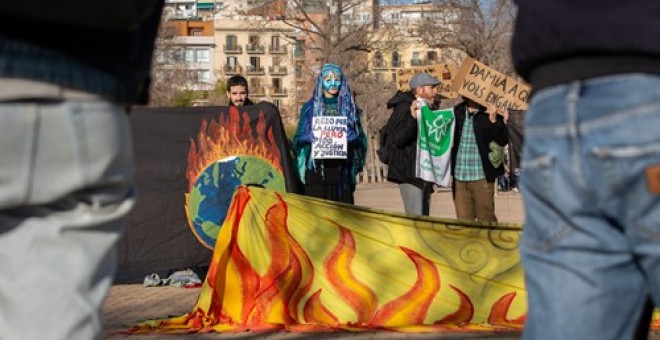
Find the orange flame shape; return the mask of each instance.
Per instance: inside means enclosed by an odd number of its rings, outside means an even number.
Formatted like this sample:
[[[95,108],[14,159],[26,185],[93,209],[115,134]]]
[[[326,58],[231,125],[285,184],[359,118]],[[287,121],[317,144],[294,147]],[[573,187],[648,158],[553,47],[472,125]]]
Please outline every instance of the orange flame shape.
[[[383,306],[371,320],[370,324],[375,325],[379,325],[392,327],[410,325],[417,325],[422,324],[432,302],[440,288],[440,278],[436,267],[434,263],[412,250],[404,247],[400,247],[415,265],[417,272],[417,280],[409,291],[401,296]]]
[[[266,274],[259,278],[259,290],[254,301],[246,301],[246,305],[251,309],[247,318],[244,323],[250,325],[266,323],[275,324],[285,324],[300,323],[301,319],[298,314],[298,306],[302,298],[309,290],[312,282],[313,272],[313,266],[306,253],[294,238],[289,234],[286,221],[288,213],[287,205],[278,194],[279,202],[271,207],[266,214],[265,221],[271,252],[271,263]]]
[[[189,192],[200,174],[211,164],[228,156],[237,155],[249,155],[262,157],[267,160],[282,173],[281,160],[281,155],[273,134],[272,128],[266,129],[266,124],[263,112],[259,112],[259,117],[255,127],[255,135],[250,124],[249,115],[244,111],[243,116],[243,125],[240,124],[240,115],[237,107],[231,106],[227,114],[219,116],[219,122],[211,120],[210,124],[204,119],[197,137],[197,143],[191,140],[191,144],[188,155],[188,167],[186,171],[186,177],[189,183]]]
[[[435,322],[435,324],[439,324],[460,325],[468,324],[472,320],[474,313],[474,307],[470,299],[466,294],[456,287],[450,285],[451,288],[457,292],[460,298],[460,304],[459,309],[455,312],[438,321]]]
[[[338,318],[329,310],[321,303],[320,297],[321,289],[319,289],[308,299],[305,305],[304,310],[304,317],[306,322],[311,323],[322,325],[337,325],[339,322]]]
[[[339,228],[340,236],[336,247],[335,247],[325,263],[326,274],[330,283],[337,292],[353,309],[357,315],[357,324],[363,324],[367,323],[374,313],[378,304],[377,298],[374,292],[366,285],[358,280],[354,275],[350,269],[351,264],[356,252],[355,245],[355,241],[351,233],[344,227],[334,222],[330,221]]]
[[[512,292],[503,296],[494,303],[491,309],[491,312],[488,321],[489,324],[498,325],[502,325],[514,327],[521,327],[524,325],[526,314],[523,315],[516,319],[511,320],[507,318],[508,311],[516,295],[516,292]]]

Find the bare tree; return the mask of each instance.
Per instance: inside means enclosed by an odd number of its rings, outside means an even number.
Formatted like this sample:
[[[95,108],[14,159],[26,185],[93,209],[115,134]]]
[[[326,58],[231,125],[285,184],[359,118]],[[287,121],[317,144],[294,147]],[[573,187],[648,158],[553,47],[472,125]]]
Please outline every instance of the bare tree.
[[[509,74],[513,73],[508,50],[515,18],[515,6],[511,0],[434,0],[434,2],[444,8],[444,14],[439,17],[424,19],[417,27],[410,30],[412,36],[431,47],[440,48],[448,51],[455,50],[460,51],[502,72]]]
[[[169,106],[176,95],[183,89],[181,85],[186,84],[188,78],[188,73],[183,66],[183,56],[181,51],[177,50],[174,41],[176,34],[176,28],[170,24],[168,16],[164,13],[161,18],[161,22],[154,46],[154,60],[152,70],[152,79],[150,91],[150,106]]]

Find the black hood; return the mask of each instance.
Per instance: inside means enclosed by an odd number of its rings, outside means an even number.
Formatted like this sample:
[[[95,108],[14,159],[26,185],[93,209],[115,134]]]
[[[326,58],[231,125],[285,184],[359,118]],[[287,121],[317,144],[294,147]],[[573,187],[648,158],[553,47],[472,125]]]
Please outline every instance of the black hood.
[[[411,103],[416,99],[411,90],[407,91],[404,92],[399,90],[387,103],[387,108],[389,109],[394,107],[401,103]]]

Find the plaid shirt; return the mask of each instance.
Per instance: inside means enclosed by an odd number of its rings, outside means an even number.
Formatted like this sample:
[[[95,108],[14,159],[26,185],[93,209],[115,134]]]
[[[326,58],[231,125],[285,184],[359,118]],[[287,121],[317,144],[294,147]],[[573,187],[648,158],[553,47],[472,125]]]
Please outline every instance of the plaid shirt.
[[[454,178],[460,181],[475,181],[485,179],[485,175],[482,167],[482,163],[475,137],[473,125],[473,119],[477,111],[471,113],[466,109],[466,116],[462,131],[462,137],[460,141],[456,159]]]

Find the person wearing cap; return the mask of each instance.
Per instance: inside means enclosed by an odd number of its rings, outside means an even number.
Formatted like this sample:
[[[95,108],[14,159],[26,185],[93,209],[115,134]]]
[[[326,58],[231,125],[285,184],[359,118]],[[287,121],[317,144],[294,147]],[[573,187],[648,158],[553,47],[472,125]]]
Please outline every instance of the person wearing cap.
[[[464,101],[454,107],[455,122],[454,139],[451,151],[451,169],[453,177],[452,189],[457,219],[475,221],[498,222],[495,213],[494,194],[495,182],[498,177],[504,175],[504,168],[502,162],[495,162],[490,160],[489,154],[497,149],[497,145],[504,146],[508,143],[508,134],[506,124],[509,112],[505,110],[504,115],[498,115],[494,106],[484,107],[469,99]]]
[[[416,116],[410,112],[411,105],[417,99],[423,100],[429,104],[433,103],[437,92],[437,86],[441,83],[438,79],[426,73],[418,73],[409,82],[410,91],[399,91],[387,102],[387,108],[394,110],[386,125],[387,135],[387,143],[389,150],[388,173],[387,180],[398,184],[400,192],[404,205],[404,209],[407,214],[426,215],[430,214],[431,193],[433,192],[433,183],[425,181],[415,176],[418,126]]]

